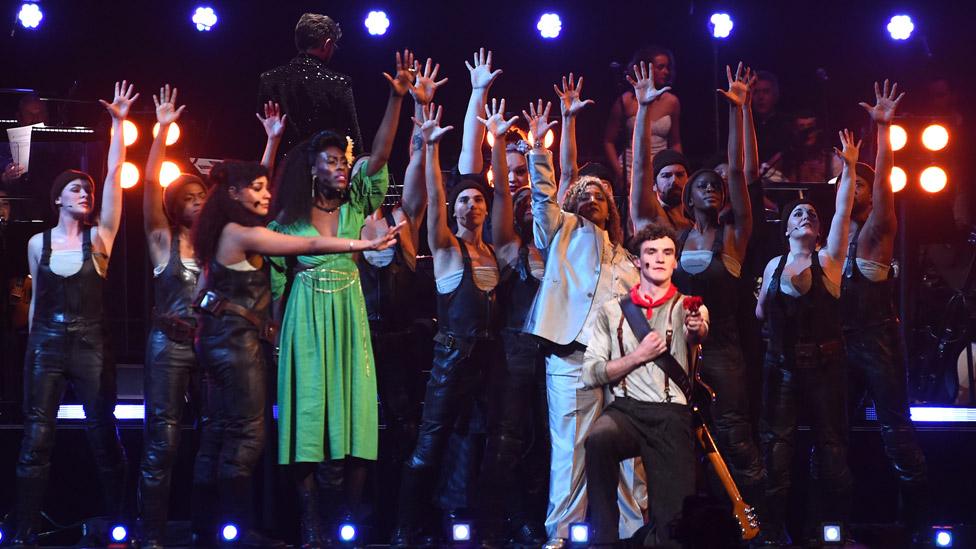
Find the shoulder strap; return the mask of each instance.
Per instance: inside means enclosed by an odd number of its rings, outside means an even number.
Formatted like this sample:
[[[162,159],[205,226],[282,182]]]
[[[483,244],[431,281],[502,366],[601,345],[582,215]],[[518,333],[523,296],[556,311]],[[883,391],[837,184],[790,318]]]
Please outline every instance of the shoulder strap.
[[[51,239],[52,241],[51,233],[51,229],[46,229],[42,234],[42,249],[41,264],[48,264],[50,260],[52,250]]]
[[[652,361],[680,388],[687,401],[691,403],[692,395],[692,386],[691,379],[670,352],[666,352]],[[651,331],[649,323],[638,306],[631,301],[629,294],[620,299],[619,303],[624,317],[638,341],[642,341]],[[670,333],[671,312],[678,301],[676,297],[671,307],[668,320]]]
[[[851,277],[853,276],[856,260],[856,255],[858,247],[859,235],[864,225],[859,225],[857,229],[852,236],[849,243],[847,257],[845,263],[844,276]]]
[[[83,261],[88,259],[91,255],[92,250],[91,235],[90,233],[92,226],[85,226],[82,231],[82,241]]]
[[[393,214],[393,208],[389,208],[384,214],[384,218],[387,223],[392,229],[397,223]]]
[[[676,255],[680,257],[681,253],[682,253],[686,243],[691,231],[691,227],[681,231],[678,239],[677,246]]]

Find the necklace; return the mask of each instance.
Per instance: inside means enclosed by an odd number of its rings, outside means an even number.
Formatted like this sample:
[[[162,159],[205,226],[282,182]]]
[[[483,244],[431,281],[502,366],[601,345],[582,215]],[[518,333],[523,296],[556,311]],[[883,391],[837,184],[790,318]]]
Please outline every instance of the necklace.
[[[336,206],[332,208],[326,208],[328,207],[321,206],[318,204],[314,204],[315,208],[328,214],[331,214],[336,212],[342,206]]]

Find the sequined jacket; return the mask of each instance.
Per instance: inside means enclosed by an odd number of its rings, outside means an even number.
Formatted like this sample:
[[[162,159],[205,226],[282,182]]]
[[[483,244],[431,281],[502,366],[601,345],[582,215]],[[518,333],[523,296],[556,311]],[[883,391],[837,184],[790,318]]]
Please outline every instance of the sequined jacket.
[[[263,112],[261,106],[268,101],[279,102],[283,113],[288,115],[281,151],[286,152],[300,142],[321,130],[333,130],[353,138],[355,154],[362,152],[362,142],[350,79],[348,76],[332,71],[319,59],[305,53],[301,53],[288,63],[265,72],[260,76],[259,99],[259,112]]]

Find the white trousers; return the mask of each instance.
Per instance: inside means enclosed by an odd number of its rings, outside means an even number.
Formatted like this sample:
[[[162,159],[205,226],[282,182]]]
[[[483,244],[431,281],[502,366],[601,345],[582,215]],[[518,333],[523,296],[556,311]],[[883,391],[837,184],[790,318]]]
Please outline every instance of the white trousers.
[[[583,389],[581,377],[584,351],[577,351],[567,356],[546,355],[546,376],[551,442],[552,446],[549,501],[545,525],[549,537],[569,538],[569,524],[586,521],[587,499],[585,469],[585,438],[593,424],[602,412],[605,402],[603,388]],[[620,510],[619,539],[627,539],[644,524],[643,512],[647,507],[647,494],[643,468],[638,457],[621,462],[618,502]]]

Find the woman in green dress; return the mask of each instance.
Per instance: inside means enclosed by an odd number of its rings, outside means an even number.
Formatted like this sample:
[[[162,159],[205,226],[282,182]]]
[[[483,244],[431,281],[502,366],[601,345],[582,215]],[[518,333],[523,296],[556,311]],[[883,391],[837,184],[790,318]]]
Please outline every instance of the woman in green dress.
[[[378,416],[376,380],[367,314],[353,252],[341,254],[273,258],[272,294],[283,305],[278,378],[279,434],[279,464],[290,465],[301,503],[303,548],[322,546],[315,474],[317,464],[328,461],[341,465],[347,513],[359,508],[369,462],[377,458]],[[403,96],[411,89],[416,71],[412,53],[405,51],[402,57],[398,52],[396,75],[385,75],[392,88],[384,116],[374,140],[371,157],[360,158],[350,170],[347,138],[331,131],[322,131],[290,151],[277,181],[274,220],[268,228],[281,233],[304,236],[320,235],[358,238],[366,217],[381,205],[388,187],[387,163],[396,131]]]

